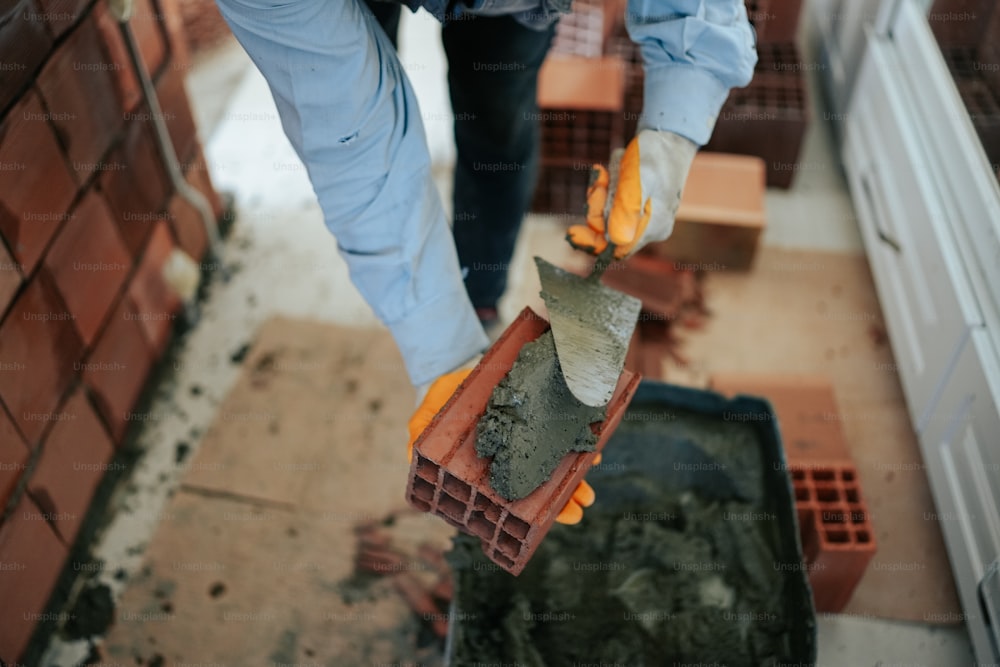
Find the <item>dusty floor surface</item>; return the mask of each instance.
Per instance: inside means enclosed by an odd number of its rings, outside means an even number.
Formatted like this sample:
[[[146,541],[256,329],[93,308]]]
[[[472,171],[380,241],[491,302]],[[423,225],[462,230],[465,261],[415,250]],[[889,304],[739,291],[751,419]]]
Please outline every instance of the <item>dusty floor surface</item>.
[[[145,565],[120,602],[103,651],[105,659],[130,664],[151,664],[159,655],[164,665],[191,663],[239,665],[280,664],[364,665],[433,658],[441,648],[421,640],[421,624],[386,582],[376,580],[360,587],[344,584],[353,571],[354,527],[405,506],[402,497],[407,467],[402,433],[414,400],[412,388],[397,382],[401,361],[387,333],[277,318],[263,325],[242,364],[246,370],[224,402],[185,475],[145,556]],[[452,529],[439,520],[420,514],[410,518],[410,534],[445,546]],[[425,567],[415,558],[404,566],[418,572]]]

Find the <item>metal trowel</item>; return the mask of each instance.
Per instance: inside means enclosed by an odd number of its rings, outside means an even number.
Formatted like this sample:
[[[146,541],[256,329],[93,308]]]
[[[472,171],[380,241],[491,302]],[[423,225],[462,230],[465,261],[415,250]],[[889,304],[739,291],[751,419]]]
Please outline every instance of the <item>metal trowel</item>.
[[[610,288],[600,282],[603,273],[613,261],[614,246],[609,242],[607,248],[600,254],[590,275],[583,277],[561,269],[539,257],[535,257],[542,289],[541,295],[546,304],[558,358],[566,384],[574,396],[586,405],[600,407],[608,405],[624,366],[625,358],[641,307],[639,299]],[[619,149],[612,156],[609,172],[609,186],[604,215],[607,220],[618,179],[619,167],[623,151]]]

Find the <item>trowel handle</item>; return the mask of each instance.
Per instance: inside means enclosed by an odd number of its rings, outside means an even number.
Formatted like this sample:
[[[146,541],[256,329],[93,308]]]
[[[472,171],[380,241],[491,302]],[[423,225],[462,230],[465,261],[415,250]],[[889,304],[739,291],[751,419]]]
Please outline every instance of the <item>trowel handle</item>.
[[[609,221],[613,200],[619,179],[621,162],[625,151],[623,148],[617,148],[612,153],[610,157],[609,168],[609,182],[606,201],[605,200],[604,215],[605,223]],[[607,237],[607,232],[608,226],[605,224],[605,234]]]
[[[604,251],[598,256],[589,279],[593,281],[598,281],[606,269],[614,260],[614,245],[608,237],[608,231],[613,200],[619,179],[621,162],[624,152],[624,148],[618,148],[611,153],[609,164],[609,182],[603,215],[605,220],[605,237],[608,243]]]

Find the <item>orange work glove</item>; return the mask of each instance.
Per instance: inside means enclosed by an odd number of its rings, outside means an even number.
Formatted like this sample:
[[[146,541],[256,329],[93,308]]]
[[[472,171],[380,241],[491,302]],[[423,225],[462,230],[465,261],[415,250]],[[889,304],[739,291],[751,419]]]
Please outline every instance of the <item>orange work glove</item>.
[[[609,239],[615,246],[615,257],[620,259],[632,254],[648,243],[667,239],[672,231],[683,188],[698,146],[690,140],[670,132],[643,129],[627,146],[621,160],[618,179],[608,219],[604,215],[609,185],[608,171],[600,165],[594,165],[587,196],[586,225],[571,225],[566,238],[572,246],[596,255],[605,249]]]
[[[412,461],[413,445],[434,417],[448,401],[460,385],[471,372],[470,367],[442,375],[430,385],[421,403],[410,419],[408,425],[409,436],[408,449],[408,461]],[[590,507],[595,499],[595,492],[585,481],[581,481],[573,495],[556,518],[557,522],[570,525],[578,523],[582,519],[584,507]],[[595,466],[600,460],[600,453],[594,459]]]

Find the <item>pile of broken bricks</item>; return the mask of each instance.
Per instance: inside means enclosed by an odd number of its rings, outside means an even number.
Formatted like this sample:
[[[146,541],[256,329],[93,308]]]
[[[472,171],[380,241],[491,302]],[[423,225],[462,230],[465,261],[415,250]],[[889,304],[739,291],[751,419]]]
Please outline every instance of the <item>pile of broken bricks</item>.
[[[407,553],[403,546],[393,540],[392,533],[384,527],[385,522],[369,521],[356,526],[357,546],[355,565],[356,571],[389,578],[397,591],[413,613],[440,639],[444,639],[448,631],[447,614],[453,594],[453,581],[451,572],[440,550],[428,542],[419,543],[415,554]],[[415,573],[411,562],[417,558],[422,564],[422,570],[430,571],[435,580],[430,586]]]

